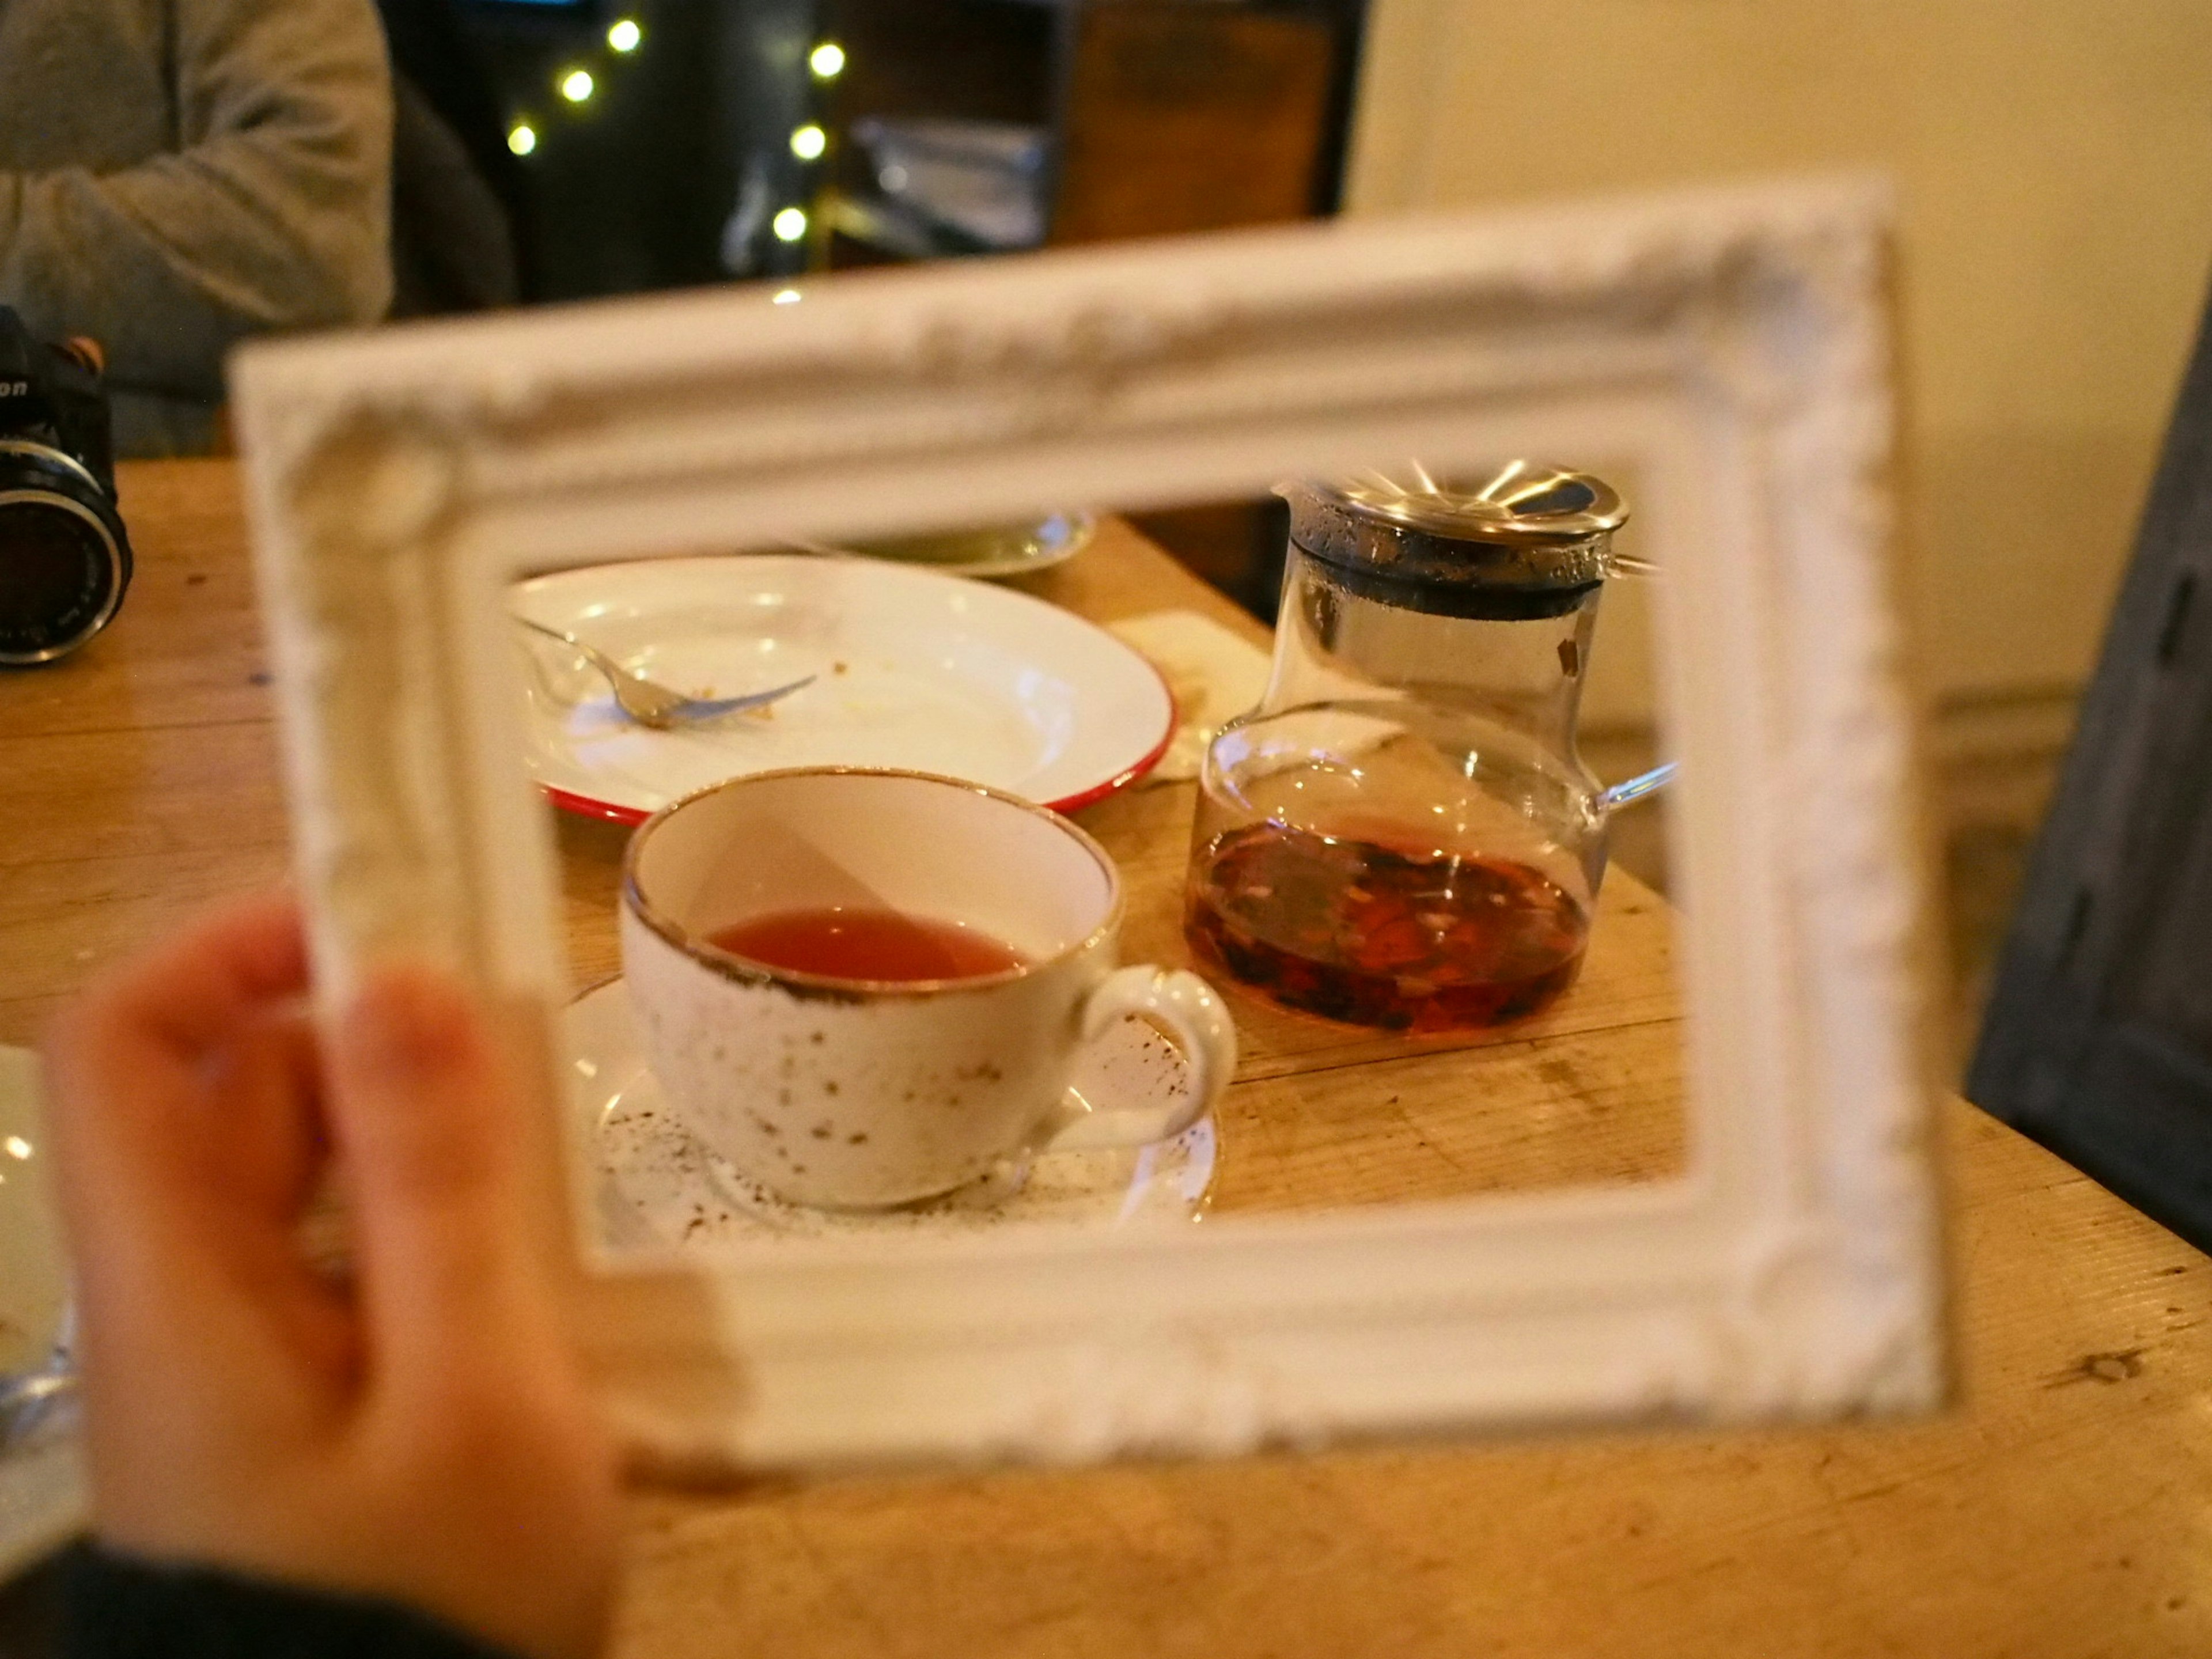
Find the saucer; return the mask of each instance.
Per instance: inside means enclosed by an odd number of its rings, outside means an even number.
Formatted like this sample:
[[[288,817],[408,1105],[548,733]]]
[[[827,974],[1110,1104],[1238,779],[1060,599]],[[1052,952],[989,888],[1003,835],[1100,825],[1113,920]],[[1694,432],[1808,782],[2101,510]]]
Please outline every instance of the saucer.
[[[572,1066],[572,1097],[592,1131],[599,1166],[599,1211],[605,1243],[614,1247],[709,1249],[781,1239],[973,1231],[1014,1224],[1044,1223],[1094,1227],[1189,1224],[1203,1215],[1217,1161],[1217,1136],[1209,1116],[1171,1140],[1137,1148],[1049,1153],[1003,1165],[986,1179],[941,1198],[888,1212],[843,1212],[812,1209],[781,1200],[697,1141],[682,1127],[651,1073],[624,981],[618,977],[591,990],[568,1006],[563,1025]],[[1188,1073],[1181,1053],[1148,1023],[1129,1016],[1082,1054],[1073,1085],[1086,1100],[1103,1107],[1183,1090]]]

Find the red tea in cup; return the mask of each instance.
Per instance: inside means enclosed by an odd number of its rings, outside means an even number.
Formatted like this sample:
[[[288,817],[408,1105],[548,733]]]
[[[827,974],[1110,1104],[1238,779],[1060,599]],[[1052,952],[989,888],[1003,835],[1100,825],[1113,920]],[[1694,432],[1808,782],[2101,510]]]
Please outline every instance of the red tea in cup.
[[[878,982],[943,981],[994,975],[1026,964],[1025,957],[988,934],[950,922],[884,909],[829,907],[768,913],[711,933],[707,941],[720,950],[773,968],[830,977]]]

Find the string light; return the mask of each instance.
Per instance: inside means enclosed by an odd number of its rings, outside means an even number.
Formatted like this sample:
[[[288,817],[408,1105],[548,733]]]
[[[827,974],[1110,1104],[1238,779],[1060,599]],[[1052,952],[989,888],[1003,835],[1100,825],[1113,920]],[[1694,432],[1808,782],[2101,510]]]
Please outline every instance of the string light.
[[[611,49],[620,55],[635,52],[641,42],[642,32],[641,25],[635,19],[623,18],[613,23],[607,32],[607,41]]]
[[[808,59],[810,69],[816,78],[825,81],[835,79],[842,71],[847,61],[847,56],[842,47],[834,41],[823,41],[812,49]]]
[[[796,207],[786,207],[776,214],[771,222],[772,232],[781,241],[792,244],[801,240],[806,233],[809,219],[804,210]]]
[[[510,151],[517,156],[528,156],[538,146],[538,134],[530,124],[519,122],[509,130],[507,142]]]
[[[789,145],[793,155],[802,160],[810,161],[817,159],[824,154],[827,145],[826,134],[820,125],[810,123],[795,129],[790,136]]]
[[[590,100],[595,89],[594,79],[587,70],[577,69],[568,73],[559,82],[559,90],[562,96],[570,103],[580,104]]]

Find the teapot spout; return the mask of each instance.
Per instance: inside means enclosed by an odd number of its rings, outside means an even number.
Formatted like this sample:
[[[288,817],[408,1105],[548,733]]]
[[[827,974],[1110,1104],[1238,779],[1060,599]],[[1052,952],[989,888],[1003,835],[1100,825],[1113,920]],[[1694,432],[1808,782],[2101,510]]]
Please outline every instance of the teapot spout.
[[[1596,796],[1595,804],[1601,813],[1607,814],[1619,808],[1638,800],[1659,790],[1673,781],[1679,770],[1679,763],[1667,762],[1605,789]]]

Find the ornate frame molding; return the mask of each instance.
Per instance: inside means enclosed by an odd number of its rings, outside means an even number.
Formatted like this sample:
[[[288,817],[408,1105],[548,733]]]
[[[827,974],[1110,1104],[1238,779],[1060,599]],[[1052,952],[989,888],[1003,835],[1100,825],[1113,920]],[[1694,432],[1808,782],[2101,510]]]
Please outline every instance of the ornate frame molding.
[[[515,1005],[544,1065],[558,982],[550,832],[523,775],[497,619],[501,586],[516,573],[728,542],[860,535],[1099,499],[1134,506],[1256,491],[1278,477],[1414,453],[1447,462],[1515,452],[1633,457],[1664,584],[1665,705],[1678,752],[1704,781],[1677,816],[1692,1048],[1692,1168],[1670,1183],[1285,1218],[1220,1218],[1186,1237],[1093,1238],[1018,1231],[714,1265],[602,1264],[586,1276],[584,1334],[633,1437],[660,1456],[756,1465],[1199,1452],[1545,1421],[1670,1417],[1723,1421],[1929,1407],[1943,1393],[1940,1255],[1918,1018],[1919,889],[1908,726],[1886,592],[1893,417],[1885,286],[1890,206],[1878,184],[1832,179],[1640,198],[1471,218],[1310,228],[817,282],[793,306],[740,289],[246,349],[234,374],[260,572],[276,659],[300,853],[325,995],[342,996],[360,963],[387,951],[430,951]]]

